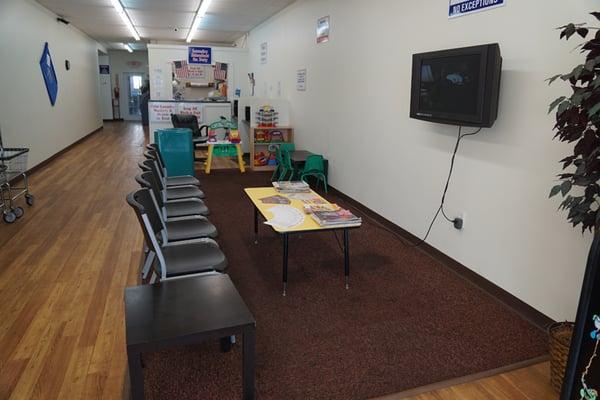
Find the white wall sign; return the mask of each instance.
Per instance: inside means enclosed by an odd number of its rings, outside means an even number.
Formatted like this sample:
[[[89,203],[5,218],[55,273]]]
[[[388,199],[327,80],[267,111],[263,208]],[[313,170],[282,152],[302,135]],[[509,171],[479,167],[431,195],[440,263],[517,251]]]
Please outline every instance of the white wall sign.
[[[307,69],[301,69],[297,71],[297,90],[300,91],[306,91],[306,90]]]
[[[450,0],[449,5],[449,18],[454,18],[462,16],[503,6],[505,5],[505,0]]]
[[[260,45],[260,63],[263,64],[267,64],[268,58],[268,44],[269,43],[265,42]]]
[[[330,16],[326,16],[319,19],[318,18],[317,25],[317,43],[325,43],[329,41],[330,29]]]
[[[202,103],[169,102],[167,101],[162,102],[158,101],[151,101],[149,104],[149,119],[153,122],[171,122],[171,114],[187,114],[196,115],[198,121],[202,121]]]

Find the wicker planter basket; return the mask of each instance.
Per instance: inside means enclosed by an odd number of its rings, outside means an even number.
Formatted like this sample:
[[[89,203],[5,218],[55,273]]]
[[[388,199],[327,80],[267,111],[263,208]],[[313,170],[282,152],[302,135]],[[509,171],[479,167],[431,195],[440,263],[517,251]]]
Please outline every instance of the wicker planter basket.
[[[549,328],[549,342],[550,364],[550,373],[551,385],[555,392],[560,393],[568,360],[572,334],[573,335],[574,323],[568,322],[558,322],[553,324]]]

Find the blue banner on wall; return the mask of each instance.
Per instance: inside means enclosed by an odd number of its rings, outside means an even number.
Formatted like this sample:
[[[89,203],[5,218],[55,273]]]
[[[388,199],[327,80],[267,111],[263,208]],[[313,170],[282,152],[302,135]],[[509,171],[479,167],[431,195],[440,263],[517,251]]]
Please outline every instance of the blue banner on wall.
[[[453,18],[477,12],[491,9],[503,6],[505,5],[505,0],[450,0],[449,11],[449,18]]]
[[[52,60],[49,50],[48,44],[46,41],[44,48],[42,56],[39,63],[45,83],[52,107],[56,102],[58,91],[58,84],[55,71]]]
[[[188,63],[191,64],[212,65],[212,48],[208,47],[188,47]]]

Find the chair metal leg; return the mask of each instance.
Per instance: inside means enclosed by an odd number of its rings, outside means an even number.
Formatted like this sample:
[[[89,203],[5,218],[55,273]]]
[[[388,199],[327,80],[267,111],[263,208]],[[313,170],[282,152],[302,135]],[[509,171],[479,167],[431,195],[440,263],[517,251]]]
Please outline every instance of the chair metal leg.
[[[148,252],[144,265],[142,269],[142,273],[141,275],[143,280],[147,279],[148,274],[150,271],[153,263],[155,259],[155,254],[152,250],[148,250]]]

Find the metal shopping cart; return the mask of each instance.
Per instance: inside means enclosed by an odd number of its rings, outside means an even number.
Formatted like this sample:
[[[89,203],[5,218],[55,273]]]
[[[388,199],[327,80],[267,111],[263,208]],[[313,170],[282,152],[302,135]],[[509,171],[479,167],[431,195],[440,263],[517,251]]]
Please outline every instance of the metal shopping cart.
[[[2,211],[3,220],[7,223],[12,223],[24,214],[23,208],[14,204],[19,197],[24,196],[27,204],[31,207],[34,203],[34,196],[29,193],[28,180],[26,173],[29,148],[4,148],[2,144],[2,137],[0,131],[0,208]],[[22,186],[12,186],[11,183],[18,179],[22,177]]]

